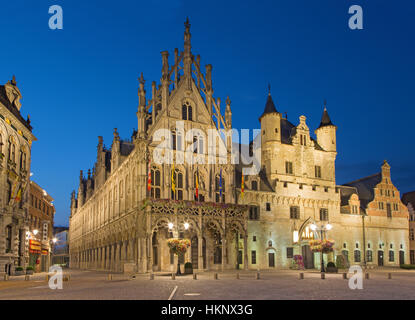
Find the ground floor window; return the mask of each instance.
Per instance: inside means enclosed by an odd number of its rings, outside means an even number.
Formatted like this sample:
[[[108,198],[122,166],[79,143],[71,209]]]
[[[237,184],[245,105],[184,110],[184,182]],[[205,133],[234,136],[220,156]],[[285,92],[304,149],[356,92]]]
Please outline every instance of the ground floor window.
[[[256,264],[256,252],[257,251],[253,250],[251,252],[251,264]]]
[[[357,262],[361,262],[361,254],[360,250],[355,250],[354,253],[354,261]]]
[[[373,257],[372,250],[368,250],[366,254],[367,254],[367,262],[371,262],[373,261]]]
[[[411,264],[415,264],[415,252],[414,250],[410,250],[410,262]]]
[[[390,250],[389,253],[389,262],[394,262],[394,251]]]
[[[287,247],[287,258],[293,258],[293,248],[291,247]]]

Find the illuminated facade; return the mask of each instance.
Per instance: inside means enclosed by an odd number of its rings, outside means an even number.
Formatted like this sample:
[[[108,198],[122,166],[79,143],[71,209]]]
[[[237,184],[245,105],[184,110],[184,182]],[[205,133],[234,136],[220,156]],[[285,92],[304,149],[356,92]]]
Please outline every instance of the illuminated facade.
[[[26,222],[28,207],[29,177],[31,160],[31,143],[37,139],[33,136],[29,119],[24,119],[20,113],[21,105],[20,99],[22,98],[20,91],[17,86],[15,76],[13,80],[9,81],[4,85],[0,86],[0,274],[6,273],[9,274],[14,274],[15,267],[20,266],[25,267],[28,262],[26,234],[27,230]]]

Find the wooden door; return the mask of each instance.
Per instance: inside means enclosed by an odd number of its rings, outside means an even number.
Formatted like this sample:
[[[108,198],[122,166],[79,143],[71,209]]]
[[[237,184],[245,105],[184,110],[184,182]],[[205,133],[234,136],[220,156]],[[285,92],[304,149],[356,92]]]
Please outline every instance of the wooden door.
[[[269,252],[268,255],[269,263],[269,267],[275,267],[275,253],[271,252]]]

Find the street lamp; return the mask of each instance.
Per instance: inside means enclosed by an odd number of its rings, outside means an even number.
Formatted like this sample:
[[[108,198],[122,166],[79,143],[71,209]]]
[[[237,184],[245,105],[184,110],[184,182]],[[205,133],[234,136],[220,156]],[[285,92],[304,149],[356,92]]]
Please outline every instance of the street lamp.
[[[320,231],[321,241],[323,241],[323,232],[328,231],[332,229],[332,225],[328,223],[326,225],[322,224],[319,228],[316,224],[311,224],[310,227],[312,231]],[[323,257],[323,249],[322,247],[321,254],[321,273],[324,273],[325,271]]]

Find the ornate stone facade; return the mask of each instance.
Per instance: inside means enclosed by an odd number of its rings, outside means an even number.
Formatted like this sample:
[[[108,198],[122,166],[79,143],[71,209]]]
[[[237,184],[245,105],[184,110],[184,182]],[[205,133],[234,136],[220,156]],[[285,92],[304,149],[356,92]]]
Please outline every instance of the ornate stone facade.
[[[14,270],[16,266],[26,266],[28,262],[28,254],[26,238],[27,227],[26,222],[28,206],[29,178],[31,159],[31,143],[37,139],[33,136],[29,118],[26,121],[20,114],[21,105],[20,100],[22,97],[16,83],[15,76],[13,79],[3,86],[0,86],[0,274],[3,273],[13,274]]]
[[[85,179],[81,170],[78,193],[72,193],[69,240],[71,267],[131,272],[144,272],[174,269],[177,262],[168,249],[166,238],[183,237],[191,240],[191,248],[179,263],[191,262],[195,270],[243,268],[260,269],[287,268],[291,266],[294,255],[303,255],[307,268],[319,267],[319,253],[311,253],[309,241],[323,236],[333,238],[336,243],[335,252],[323,256],[325,261],[335,260],[338,255],[347,255],[351,263],[364,264],[368,245],[373,249],[381,244],[392,245],[394,252],[402,251],[406,260],[408,252],[408,224],[406,207],[401,204],[397,189],[391,184],[389,171],[383,166],[380,185],[372,185],[368,197],[358,185],[335,186],[335,161],[337,153],[336,130],[325,107],[320,127],[315,130],[316,139],[312,137],[304,115],[296,126],[278,112],[270,94],[260,121],[260,146],[261,160],[259,174],[245,176],[245,189],[243,198],[241,194],[241,176],[244,165],[231,163],[233,145],[229,135],[218,140],[216,148],[226,150],[214,156],[215,164],[208,164],[208,129],[232,128],[231,100],[226,98],[225,116],[221,115],[220,100],[213,97],[212,66],[207,64],[205,75],[201,71],[200,56],[194,56],[191,51],[190,23],[185,23],[184,52],[174,51],[174,65],[169,67],[169,52],[162,52],[162,71],[161,84],[151,83],[151,100],[146,100],[145,80],[142,74],[139,80],[138,130],[133,133],[131,140],[121,140],[115,128],[111,150],[104,147],[103,138],[99,137],[96,163]],[[172,163],[158,164],[154,157],[159,141],[156,136],[163,128],[173,132],[165,142],[175,159]],[[384,210],[373,208],[379,203],[377,191],[384,188],[396,191],[392,202],[398,206],[391,216]],[[313,231],[309,227],[329,223],[334,227],[331,231],[323,233]],[[189,154],[190,147],[193,163],[179,161]],[[398,265],[396,260],[384,261],[384,265]],[[172,171],[176,190],[172,192]],[[152,179],[148,190],[149,171]],[[196,188],[199,198],[195,200]]]

